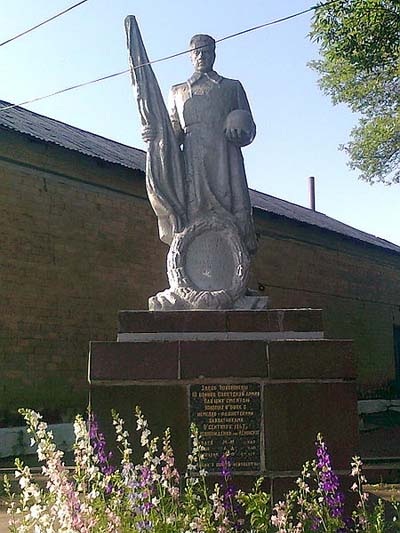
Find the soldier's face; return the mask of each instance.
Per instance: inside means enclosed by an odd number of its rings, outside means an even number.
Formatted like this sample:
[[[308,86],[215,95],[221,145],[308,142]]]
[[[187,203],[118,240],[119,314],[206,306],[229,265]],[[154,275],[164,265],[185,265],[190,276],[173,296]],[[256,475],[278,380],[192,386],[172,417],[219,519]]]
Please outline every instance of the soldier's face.
[[[207,45],[203,45],[200,41],[194,44],[190,57],[196,72],[208,72],[212,69],[215,59],[215,51],[213,46]]]

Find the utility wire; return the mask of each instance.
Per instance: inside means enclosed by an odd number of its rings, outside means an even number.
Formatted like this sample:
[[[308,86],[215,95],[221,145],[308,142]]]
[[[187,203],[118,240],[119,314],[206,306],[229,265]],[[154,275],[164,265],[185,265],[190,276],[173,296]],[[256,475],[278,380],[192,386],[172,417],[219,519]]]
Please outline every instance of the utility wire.
[[[309,12],[343,1],[344,0],[331,0],[331,1],[321,4],[314,5],[307,9],[282,18],[261,24],[221,38],[214,41],[217,43],[254,31],[289,20]],[[93,80],[74,85],[70,87],[62,89],[46,95],[32,99],[16,104],[0,107],[0,112],[17,107],[33,103],[63,93],[115,77],[128,73],[131,69],[125,69],[125,70],[98,78]],[[170,55],[151,61],[149,61],[133,67],[135,70],[144,66],[150,65],[172,59],[191,52],[194,48],[190,48],[180,52]],[[88,0],[83,0],[81,3]]]
[[[323,4],[318,4],[304,10],[285,17],[268,22],[233,34],[224,37],[215,41],[217,42],[221,42],[244,34],[276,24],[283,22],[315,10],[337,3],[343,0],[332,0]]]
[[[86,2],[88,0],[81,0],[81,1],[60,12],[53,16],[30,28],[24,31],[5,41],[0,43],[0,47],[5,45],[31,32],[38,28],[59,17],[63,15]]]

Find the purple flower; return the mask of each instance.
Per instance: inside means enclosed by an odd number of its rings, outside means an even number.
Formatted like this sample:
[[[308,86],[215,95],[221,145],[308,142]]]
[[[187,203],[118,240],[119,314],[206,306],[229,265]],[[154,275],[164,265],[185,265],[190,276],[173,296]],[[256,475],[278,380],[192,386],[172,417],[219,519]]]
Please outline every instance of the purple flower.
[[[318,531],[319,527],[321,523],[321,519],[319,517],[315,516],[313,516],[311,520],[311,525],[310,527],[312,531]]]
[[[149,530],[151,529],[153,525],[151,521],[149,520],[142,520],[144,521],[140,521],[137,523],[137,527],[139,531],[144,530]]]
[[[223,499],[223,504],[229,517],[231,524],[236,532],[241,528],[240,520],[235,520],[237,516],[241,513],[242,509],[235,497],[237,493],[237,489],[232,482],[232,473],[233,459],[229,452],[225,452],[221,457],[219,462],[221,475],[223,476],[225,482],[222,495]]]
[[[340,518],[343,516],[344,504],[344,496],[340,488],[339,480],[332,468],[331,459],[326,446],[321,435],[318,435],[316,445],[318,479],[318,487],[329,510],[330,515],[334,518]]]
[[[98,424],[95,415],[91,412],[88,419],[89,433],[90,442],[93,448],[94,453],[97,455],[99,463],[99,468],[101,472],[104,476],[109,476],[115,471],[115,467],[109,464],[112,457],[112,452],[106,452],[106,443],[105,438],[103,433],[99,431]],[[113,488],[111,482],[109,482],[105,490],[106,494],[110,494]]]
[[[150,486],[151,487],[153,479],[153,475],[152,474],[151,469],[146,466],[142,465],[144,466],[141,466],[141,481],[140,486],[143,488]]]

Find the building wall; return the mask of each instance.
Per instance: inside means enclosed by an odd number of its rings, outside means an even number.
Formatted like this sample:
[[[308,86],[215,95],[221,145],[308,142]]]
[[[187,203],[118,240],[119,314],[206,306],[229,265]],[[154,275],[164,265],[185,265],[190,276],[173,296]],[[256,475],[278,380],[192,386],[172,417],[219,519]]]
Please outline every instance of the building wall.
[[[61,412],[66,418],[74,411],[84,409],[87,403],[87,355],[89,340],[115,340],[118,309],[147,309],[147,298],[166,287],[165,256],[168,248],[158,240],[156,220],[146,199],[143,174],[11,133],[2,133],[0,148],[0,230],[2,249],[0,264],[1,291],[0,300],[0,356],[2,372],[0,378],[0,423],[11,424],[13,412],[19,407],[28,405],[40,409],[56,419]],[[327,336],[354,339],[359,361],[360,384],[366,388],[377,387],[394,378],[393,323],[400,324],[400,257],[320,230],[256,211],[256,225],[259,236],[259,251],[254,261],[251,282],[253,289],[263,284],[273,307],[319,307],[324,309]]]
[[[260,247],[254,266],[255,279],[265,286],[265,292],[271,295],[272,307],[306,307],[323,308],[325,331],[328,337],[353,339],[358,361],[360,392],[364,394],[371,390],[386,386],[395,378],[393,335],[393,325],[400,324],[400,258],[398,254],[392,253],[307,225],[294,223],[272,215],[264,214],[257,218]]]
[[[167,283],[163,270],[166,248],[158,241],[155,218],[145,198],[143,174],[92,160],[57,147],[29,141],[17,135],[10,135],[8,147],[2,137],[0,159],[0,235],[2,246],[0,269],[1,284],[0,341],[1,373],[0,380],[0,415],[7,418],[9,410],[28,405],[42,409],[70,411],[77,408],[84,409],[87,404],[87,357],[89,340],[115,339],[117,327],[117,311],[124,308],[145,308],[148,296]],[[11,154],[21,162],[9,160]]]

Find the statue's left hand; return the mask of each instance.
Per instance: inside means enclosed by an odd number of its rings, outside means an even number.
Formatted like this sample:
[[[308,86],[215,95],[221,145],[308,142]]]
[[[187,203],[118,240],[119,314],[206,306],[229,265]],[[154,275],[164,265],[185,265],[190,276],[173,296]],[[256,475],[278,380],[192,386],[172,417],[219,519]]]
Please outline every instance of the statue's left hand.
[[[225,131],[225,135],[228,141],[238,146],[246,146],[250,141],[250,136],[248,132],[243,129],[237,128],[226,128]]]

